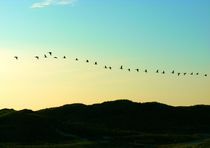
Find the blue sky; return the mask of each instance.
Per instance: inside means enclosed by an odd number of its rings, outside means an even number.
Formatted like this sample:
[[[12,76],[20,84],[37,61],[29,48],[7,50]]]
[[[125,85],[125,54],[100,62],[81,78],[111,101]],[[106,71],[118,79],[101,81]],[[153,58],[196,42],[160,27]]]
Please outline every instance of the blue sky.
[[[1,23],[0,28],[1,34],[1,40],[5,40],[6,47],[11,43],[18,44],[18,46],[25,46],[33,48],[50,48],[68,51],[71,48],[80,48],[77,54],[89,53],[99,57],[102,50],[106,56],[112,56],[120,55],[124,58],[128,57],[141,58],[146,58],[151,61],[160,59],[160,63],[170,60],[172,64],[180,66],[179,59],[181,62],[188,61],[198,68],[203,65],[208,66],[210,62],[208,56],[210,52],[208,39],[210,33],[209,28],[210,24],[209,9],[209,1],[185,0],[170,1],[162,0],[157,1],[151,0],[134,0],[130,1],[126,0],[122,1],[118,0],[114,1],[103,1],[91,0],[87,1],[81,0],[75,2],[74,6],[68,5],[54,5],[39,9],[31,9],[32,4],[42,2],[40,1],[30,1],[4,0],[0,2],[1,6]],[[164,55],[164,61],[161,60]]]
[[[209,40],[210,36],[210,1],[206,0],[176,0],[172,1],[164,0],[108,0],[104,1],[94,0],[23,0],[0,0],[0,50],[11,53],[18,54],[25,56],[32,54],[37,54],[51,50],[61,55],[64,54],[74,57],[89,58],[116,65],[124,64],[133,67],[139,66],[140,68],[157,69],[176,70],[182,72],[198,71],[202,73],[210,73],[210,44]],[[208,85],[206,81],[201,80],[202,84]],[[157,99],[162,97],[157,95]],[[210,98],[207,92],[204,92]]]

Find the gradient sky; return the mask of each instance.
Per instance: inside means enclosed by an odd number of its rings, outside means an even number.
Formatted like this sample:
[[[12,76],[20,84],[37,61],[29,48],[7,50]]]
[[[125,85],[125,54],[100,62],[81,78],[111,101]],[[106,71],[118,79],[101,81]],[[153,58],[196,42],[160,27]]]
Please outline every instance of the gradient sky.
[[[19,109],[28,108],[36,110],[37,109],[62,105],[72,103],[82,103],[89,104],[111,100],[122,99],[128,99],[140,102],[145,102],[156,101],[173,105],[181,105],[210,104],[210,77],[196,76],[177,77],[170,74],[165,75],[155,74],[156,69],[164,70],[168,73],[173,70],[177,72],[197,72],[210,74],[210,0],[204,0],[113,0],[43,0],[0,0],[0,108],[12,108]],[[67,55],[68,60],[42,59],[37,62],[34,58],[35,54],[41,56],[48,51],[52,51],[57,56]],[[131,68],[141,68],[141,73],[130,72],[123,72],[118,69],[121,64]],[[83,62],[87,59],[94,61],[98,61],[99,65],[95,66]],[[110,65],[114,68],[111,72],[103,69],[103,65]],[[14,55],[18,55],[20,59],[18,62],[13,59]],[[149,71],[148,75],[142,72],[146,67]],[[81,59],[78,63],[73,59],[77,57]]]

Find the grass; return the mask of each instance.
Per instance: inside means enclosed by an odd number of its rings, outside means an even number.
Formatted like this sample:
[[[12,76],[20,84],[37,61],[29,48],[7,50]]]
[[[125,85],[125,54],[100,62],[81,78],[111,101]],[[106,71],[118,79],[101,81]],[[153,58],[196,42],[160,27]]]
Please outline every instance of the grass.
[[[172,144],[159,146],[159,148],[209,148],[210,146],[210,139],[204,139],[197,141],[193,141],[186,143]]]
[[[192,135],[193,138],[192,138],[186,142],[185,139],[183,143],[179,141],[178,143],[174,142],[175,143],[164,144],[160,141],[166,139],[182,139],[187,137],[191,135],[185,136],[187,135],[163,135],[145,134],[145,136],[143,135],[132,137],[133,136],[124,138],[120,137],[116,137],[115,139],[105,140],[91,140],[83,139],[68,142],[58,143],[44,143],[30,144],[26,144],[10,143],[0,144],[0,148],[137,148],[141,147],[162,148],[209,148],[210,146],[210,138],[198,135]]]

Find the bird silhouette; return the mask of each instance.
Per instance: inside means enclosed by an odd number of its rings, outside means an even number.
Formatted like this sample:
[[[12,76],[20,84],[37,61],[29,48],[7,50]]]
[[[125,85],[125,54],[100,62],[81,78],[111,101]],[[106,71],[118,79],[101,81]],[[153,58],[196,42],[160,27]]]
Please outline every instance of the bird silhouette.
[[[205,74],[204,76],[207,77],[209,75]]]
[[[63,56],[63,59],[66,59],[66,56]]]
[[[159,73],[159,70],[157,70],[156,73]]]
[[[36,59],[39,60],[39,56],[35,56]]]
[[[174,74],[175,73],[173,69],[172,74]]]
[[[184,73],[185,76],[187,73]]]
[[[17,60],[19,59],[18,56],[13,57]]]
[[[139,72],[139,69],[136,69],[137,72]]]
[[[130,72],[131,70],[129,67],[128,71]]]
[[[77,61],[78,61],[78,58],[74,59]]]
[[[89,60],[86,60],[87,63],[89,63]]]
[[[47,58],[47,56],[48,55],[44,54],[44,58]]]
[[[110,65],[109,69],[111,70],[112,68]]]
[[[165,71],[163,71],[162,74],[165,74]]]
[[[179,77],[181,73],[178,73],[178,75]]]
[[[50,56],[52,56],[52,52],[48,52]]]
[[[53,57],[56,59],[58,59],[58,57]]]
[[[97,61],[96,63],[95,61],[94,65],[98,65]]]
[[[107,66],[103,67],[106,69],[107,69]]]
[[[193,71],[192,73],[189,75],[193,75]]]
[[[196,73],[196,75],[199,75],[199,73]]]
[[[122,70],[123,69],[123,65],[121,65],[120,69]]]
[[[145,71],[146,74],[148,72],[146,68]]]

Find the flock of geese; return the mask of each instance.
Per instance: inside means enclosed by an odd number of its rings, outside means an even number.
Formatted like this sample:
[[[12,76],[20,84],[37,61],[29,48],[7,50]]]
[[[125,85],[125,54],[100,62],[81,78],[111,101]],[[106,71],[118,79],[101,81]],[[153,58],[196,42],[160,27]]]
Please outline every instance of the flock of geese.
[[[194,73],[196,72],[187,73],[187,72],[182,73],[180,72],[175,72],[175,70],[174,70],[170,72],[171,74],[179,76],[184,75],[182,76],[192,75],[190,76],[197,75],[197,76],[200,75],[207,77],[209,75],[205,74],[201,74],[198,72]],[[48,58],[49,56],[55,58],[53,59],[58,59],[58,57],[57,56],[53,56],[53,53],[52,52],[48,52],[48,53],[43,55],[43,58]],[[162,71],[158,69],[154,72],[158,74],[159,73],[164,75],[165,73],[166,75],[166,71],[164,70]],[[131,69],[129,68],[125,69],[123,65],[122,64],[119,68],[120,70],[124,70],[124,69],[128,71],[129,72],[131,72]],[[112,70],[112,66],[110,66],[104,65],[104,68],[107,69]],[[42,57],[39,56],[35,56],[34,58],[38,60]],[[140,72],[140,69],[136,68],[138,69],[134,69],[134,71],[139,72]],[[142,70],[146,73],[150,72],[146,69]],[[18,60],[19,60],[19,57],[18,56],[14,56],[15,59]],[[64,59],[67,59],[67,57],[65,56],[61,57]],[[98,65],[98,62],[94,62],[94,65]],[[75,61],[79,61],[79,59],[77,58],[75,58]],[[90,63],[90,61],[88,60],[86,60],[86,63]]]

